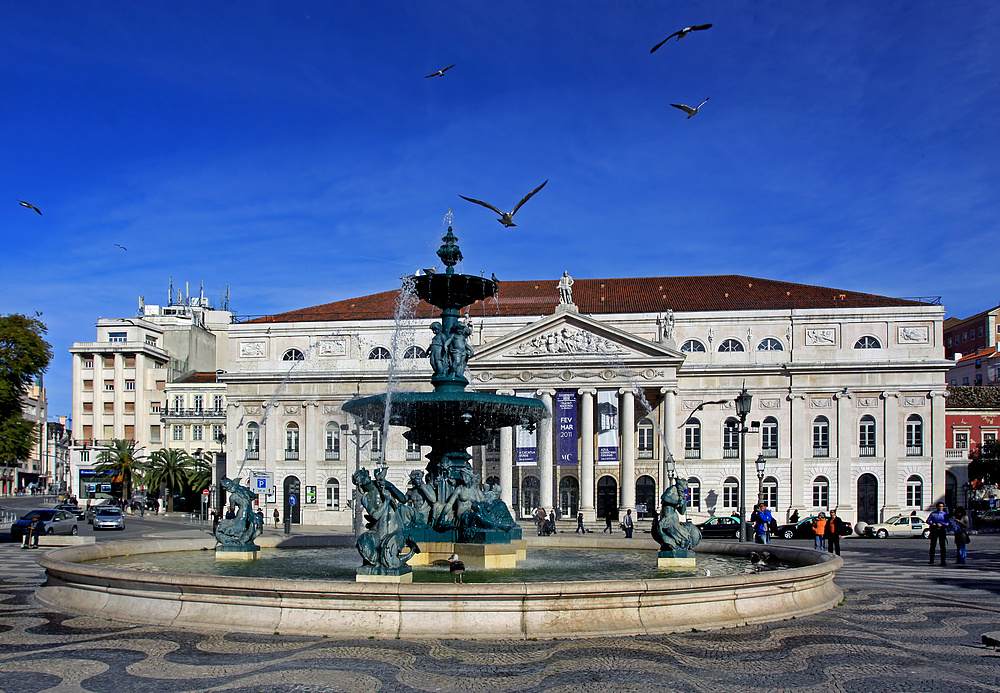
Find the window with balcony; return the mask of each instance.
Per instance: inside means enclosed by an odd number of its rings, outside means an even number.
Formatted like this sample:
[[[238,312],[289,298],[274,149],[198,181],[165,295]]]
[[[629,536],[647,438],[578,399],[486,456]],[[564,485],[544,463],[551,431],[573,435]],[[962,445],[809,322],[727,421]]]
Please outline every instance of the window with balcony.
[[[723,459],[736,459],[740,457],[740,425],[738,419],[730,417],[725,422],[723,430]]]
[[[860,419],[859,428],[859,449],[858,453],[859,457],[872,457],[876,456],[876,421],[874,417],[870,415],[866,415]]]
[[[173,409],[175,413],[182,413],[184,408],[184,395],[175,395],[173,399]]]
[[[406,447],[406,460],[411,461],[421,460],[421,452],[420,445],[407,440]]]
[[[246,427],[246,452],[245,459],[250,460],[255,460],[259,459],[260,440],[260,428],[258,423],[254,422],[250,422]]]
[[[285,428],[285,460],[299,460],[299,429],[298,424],[294,422],[289,422]]]
[[[198,394],[193,396],[193,408],[196,414],[201,415],[203,412],[204,399],[203,395]]]
[[[829,508],[829,480],[824,476],[818,476],[813,480],[812,487],[812,504],[814,508]]]
[[[760,430],[761,440],[761,454],[766,458],[778,458],[778,420],[774,417],[766,417],[763,422]]]
[[[654,428],[652,422],[646,419],[639,422],[637,432],[637,445],[638,459],[654,459],[655,455],[654,434]]]
[[[216,414],[220,414],[224,412],[224,397],[220,394],[215,394],[214,397],[213,407]]]
[[[906,456],[923,456],[922,427],[922,419],[919,415],[913,414],[908,417],[906,423]]]
[[[700,420],[691,417],[685,425],[684,435],[685,437],[685,458],[690,459],[701,459],[701,453]]]
[[[829,442],[829,435],[830,427],[829,420],[824,416],[819,416],[814,419],[812,427],[813,445],[813,458],[825,457],[829,457],[830,453]]]
[[[332,421],[327,423],[325,430],[325,460],[340,460],[340,427],[338,423]]]

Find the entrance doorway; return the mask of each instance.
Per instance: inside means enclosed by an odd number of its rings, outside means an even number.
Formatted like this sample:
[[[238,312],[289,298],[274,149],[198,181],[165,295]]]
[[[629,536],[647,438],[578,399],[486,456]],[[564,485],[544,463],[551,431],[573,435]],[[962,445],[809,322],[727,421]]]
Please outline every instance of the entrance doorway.
[[[860,476],[857,483],[858,493],[858,520],[870,524],[874,524],[878,522],[878,480],[874,475],[867,473]]]
[[[647,475],[642,475],[636,481],[635,497],[637,519],[651,516],[653,511],[657,509],[656,500],[656,483],[654,479]]]
[[[559,486],[559,504],[562,517],[566,517],[575,518],[578,512],[579,506],[579,484],[576,477],[568,476],[561,479]]]
[[[531,517],[534,513],[538,506],[540,501],[540,486],[539,479],[534,476],[527,476],[523,478],[521,486],[521,517]]]
[[[596,511],[599,518],[604,518],[609,510],[618,509],[618,489],[616,480],[610,476],[602,476],[597,483]]]
[[[285,478],[283,485],[284,493],[284,513],[283,518],[290,518],[292,524],[300,524],[300,509],[302,500],[300,490],[300,482],[298,478],[294,476],[289,476]]]

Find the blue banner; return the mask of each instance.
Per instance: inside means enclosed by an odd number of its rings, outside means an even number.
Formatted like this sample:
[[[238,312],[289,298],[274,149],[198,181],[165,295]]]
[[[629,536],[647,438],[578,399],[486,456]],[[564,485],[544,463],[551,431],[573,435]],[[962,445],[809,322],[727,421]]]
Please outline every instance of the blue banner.
[[[556,393],[555,408],[557,439],[556,451],[558,465],[577,465],[578,461],[577,432],[578,411],[577,406],[577,395],[575,391],[560,391]]]

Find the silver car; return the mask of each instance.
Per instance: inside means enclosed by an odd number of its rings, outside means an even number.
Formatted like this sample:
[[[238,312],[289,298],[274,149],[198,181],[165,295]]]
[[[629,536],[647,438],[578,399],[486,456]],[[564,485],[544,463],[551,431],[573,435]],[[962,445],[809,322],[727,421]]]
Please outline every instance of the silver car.
[[[124,530],[124,516],[119,508],[111,506],[99,507],[96,511],[93,518],[93,526],[94,530],[105,529],[111,529]]]

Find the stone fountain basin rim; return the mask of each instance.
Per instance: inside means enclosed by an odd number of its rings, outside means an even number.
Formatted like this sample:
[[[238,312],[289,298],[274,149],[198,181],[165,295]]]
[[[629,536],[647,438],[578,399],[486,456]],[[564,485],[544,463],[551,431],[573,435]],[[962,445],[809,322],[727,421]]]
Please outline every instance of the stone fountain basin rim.
[[[274,590],[281,592],[333,592],[361,594],[406,592],[413,594],[460,594],[463,599],[492,598],[500,594],[537,595],[619,591],[633,589],[648,590],[651,586],[667,592],[688,589],[692,587],[711,589],[747,584],[768,584],[785,582],[790,577],[809,578],[839,569],[843,563],[841,558],[828,553],[790,547],[770,547],[770,553],[780,560],[803,564],[793,568],[759,573],[690,578],[622,579],[564,582],[467,583],[455,589],[448,583],[427,583],[395,584],[200,575],[196,574],[152,572],[81,564],[81,562],[103,558],[198,550],[214,550],[216,543],[211,539],[127,540],[58,548],[45,552],[36,561],[46,570],[114,581],[126,580],[139,583],[223,588],[228,592]],[[698,552],[738,555],[755,551],[754,544],[702,541]],[[581,548],[658,550],[656,546],[609,546],[605,543],[595,543],[588,547],[574,542],[572,546],[550,546],[546,548]],[[341,541],[327,544],[313,542],[302,545],[346,546]],[[290,542],[275,542],[288,549]]]

